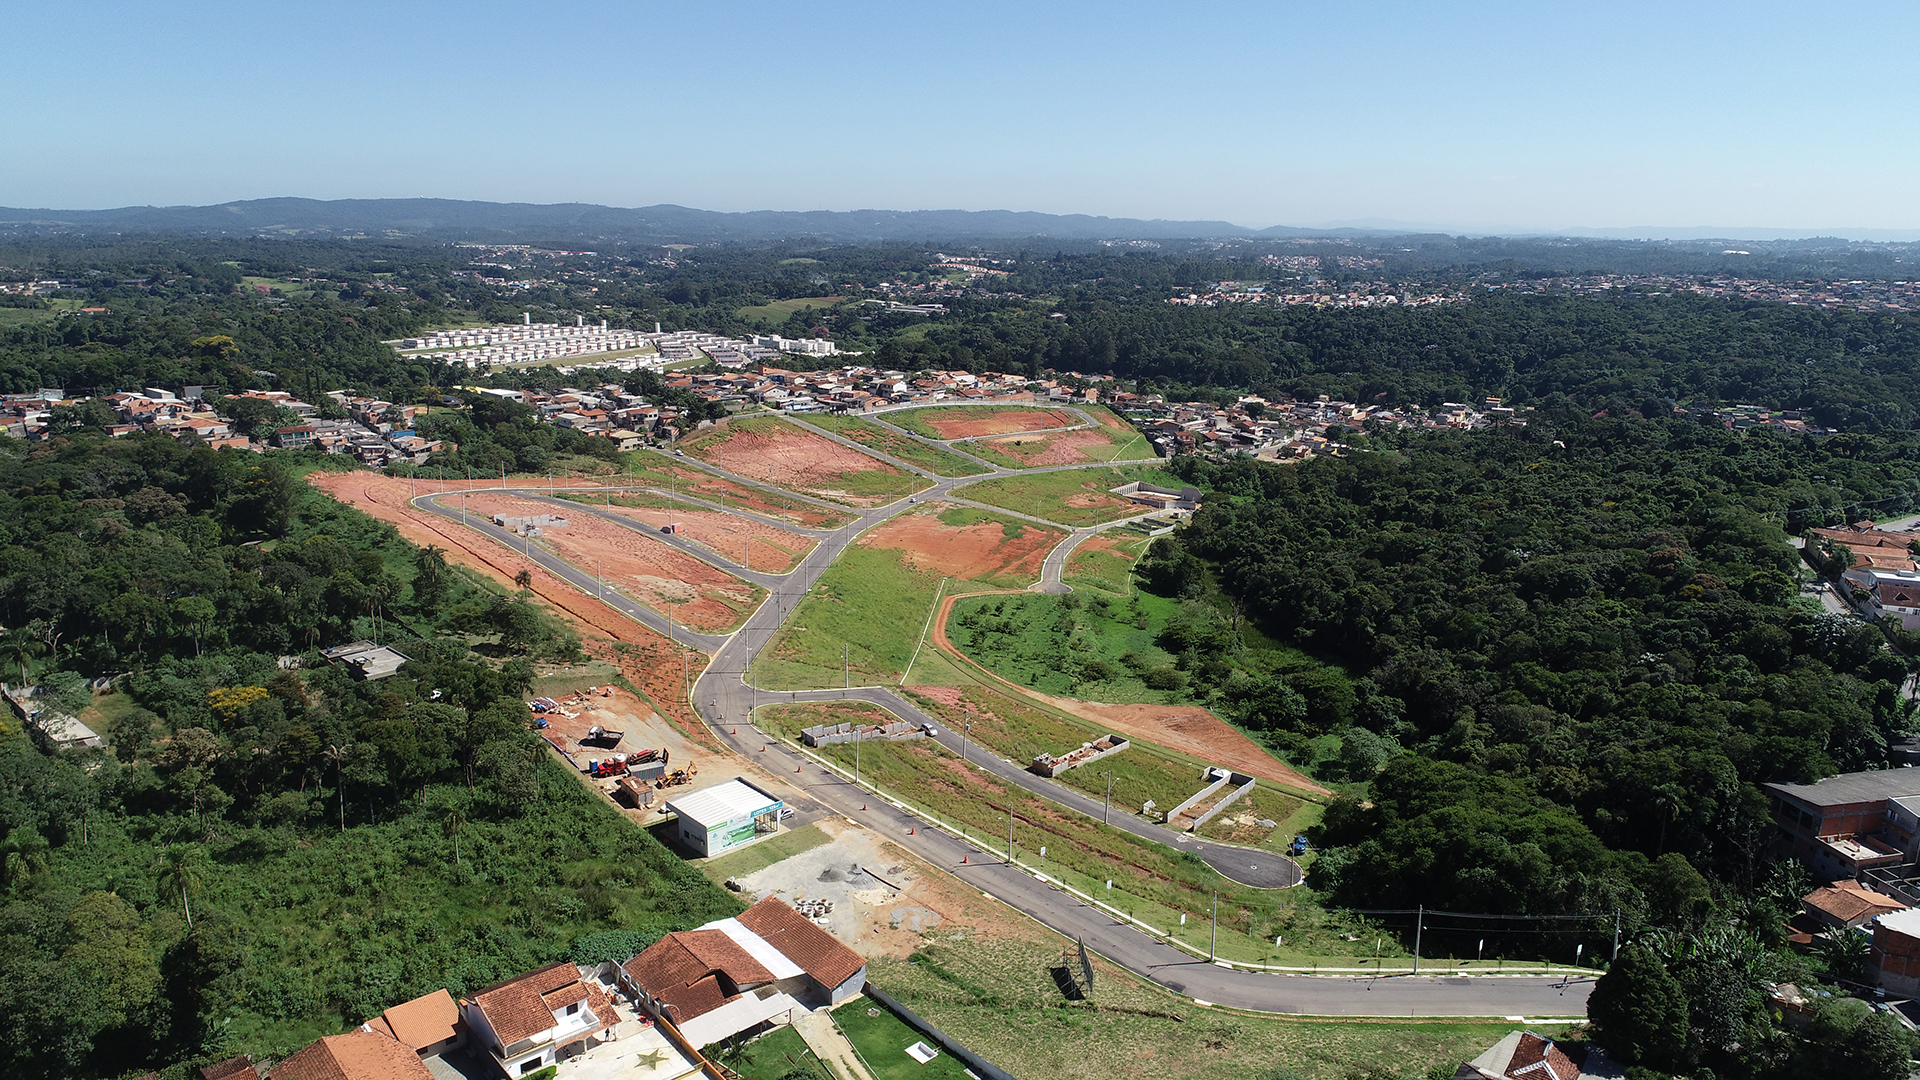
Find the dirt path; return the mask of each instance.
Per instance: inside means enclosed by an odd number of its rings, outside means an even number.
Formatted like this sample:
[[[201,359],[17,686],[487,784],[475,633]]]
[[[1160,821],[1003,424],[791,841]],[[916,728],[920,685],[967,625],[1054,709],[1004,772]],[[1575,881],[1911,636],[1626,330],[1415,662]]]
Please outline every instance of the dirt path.
[[[1332,795],[1331,791],[1275,758],[1255,741],[1199,706],[1121,705],[1083,701],[1044,694],[1009,681],[964,654],[949,642],[946,629],[952,607],[958,599],[1007,591],[992,590],[946,596],[936,612],[930,635],[932,643],[941,652],[1017,696],[1040,702],[1131,737],[1136,737],[1210,763],[1232,765],[1256,777],[1317,794]]]
[[[833,1023],[830,1014],[823,1009],[797,1015],[792,1025],[806,1044],[829,1069],[837,1080],[876,1080],[858,1057],[852,1045]]]

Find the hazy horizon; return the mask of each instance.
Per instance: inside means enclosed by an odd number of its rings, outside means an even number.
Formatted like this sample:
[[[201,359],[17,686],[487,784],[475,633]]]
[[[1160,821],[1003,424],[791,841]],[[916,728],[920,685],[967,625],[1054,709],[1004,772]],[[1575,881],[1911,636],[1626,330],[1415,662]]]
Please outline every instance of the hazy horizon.
[[[1788,4],[1619,5],[1597,10],[1496,2],[1444,8],[1393,2],[1354,9],[1230,2],[1174,12],[1147,5],[984,3],[960,11],[843,2],[814,7],[581,3],[537,12],[500,3],[342,4],[322,20],[301,9],[214,2],[183,9],[107,0],[84,9],[22,8],[0,50],[18,88],[8,154],[0,158],[0,205],[57,209],[216,204],[295,193],[317,199],[382,198],[413,191],[451,199],[644,206],[665,203],[716,210],[955,207],[1321,228],[1378,220],[1476,235],[1725,230],[1731,237],[1920,231],[1913,179],[1920,174],[1920,120],[1904,109],[1903,46],[1920,26],[1915,8],[1874,4],[1843,19]]]

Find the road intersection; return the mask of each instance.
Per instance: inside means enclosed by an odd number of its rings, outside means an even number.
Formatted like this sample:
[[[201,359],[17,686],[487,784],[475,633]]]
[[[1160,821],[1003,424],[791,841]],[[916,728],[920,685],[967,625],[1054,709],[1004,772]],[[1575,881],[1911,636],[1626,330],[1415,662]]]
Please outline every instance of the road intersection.
[[[860,535],[926,501],[943,500],[1009,513],[952,496],[953,489],[996,477],[1100,467],[1107,462],[1013,470],[967,454],[990,472],[953,479],[937,475],[826,431],[820,433],[924,478],[933,486],[883,506],[858,511],[773,486],[685,456],[669,458],[745,486],[855,516],[836,529],[804,529],[736,508],[675,494],[691,503],[764,521],[816,539],[816,547],[784,575],[750,570],[679,534],[664,534],[591,503],[554,498],[530,485],[476,489],[550,503],[627,527],[770,591],[739,628],[726,635],[691,632],[547,550],[461,508],[458,493],[425,494],[411,500],[415,507],[488,535],[619,612],[712,658],[691,689],[691,704],[719,739],[746,762],[779,762],[781,777],[840,817],[886,834],[891,841],[1142,976],[1202,1002],[1268,1012],[1320,1015],[1565,1017],[1583,1015],[1591,977],[1338,974],[1282,974],[1216,964],[1183,950],[1122,915],[1080,896],[950,830],[758,730],[752,723],[757,706],[779,702],[846,700],[872,703],[909,721],[939,727],[938,743],[998,778],[1081,814],[1101,815],[1101,801],[984,752],[887,686],[862,686],[799,691],[765,691],[747,681],[752,659],[773,637],[806,594]],[[1189,837],[1126,812],[1108,820],[1115,827],[1196,855],[1225,876],[1254,887],[1286,887],[1300,882],[1299,866],[1275,853]],[[1070,553],[1087,538],[1132,518],[1071,531],[1048,555],[1034,591],[1068,592],[1061,578]],[[863,417],[911,439],[964,454],[955,444],[931,440],[884,422],[882,414]],[[627,490],[670,493],[637,485]]]

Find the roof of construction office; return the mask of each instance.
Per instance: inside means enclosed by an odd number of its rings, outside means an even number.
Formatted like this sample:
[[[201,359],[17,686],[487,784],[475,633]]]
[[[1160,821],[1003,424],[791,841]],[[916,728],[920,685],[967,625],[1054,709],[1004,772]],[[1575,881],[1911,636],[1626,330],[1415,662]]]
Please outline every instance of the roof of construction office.
[[[668,800],[665,808],[684,819],[709,827],[724,824],[758,814],[780,804],[781,800],[738,777],[730,781]]]

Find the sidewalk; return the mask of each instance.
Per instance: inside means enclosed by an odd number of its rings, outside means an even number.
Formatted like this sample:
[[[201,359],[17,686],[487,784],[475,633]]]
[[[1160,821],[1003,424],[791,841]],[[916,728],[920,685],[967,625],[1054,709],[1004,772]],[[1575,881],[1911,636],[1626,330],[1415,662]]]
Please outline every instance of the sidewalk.
[[[829,1013],[823,1009],[808,1012],[796,1017],[792,1025],[818,1059],[825,1063],[837,1080],[875,1080],[859,1057],[853,1046],[834,1024]]]

